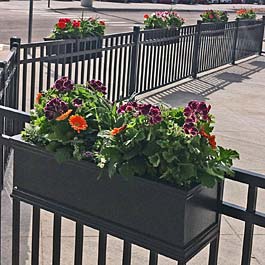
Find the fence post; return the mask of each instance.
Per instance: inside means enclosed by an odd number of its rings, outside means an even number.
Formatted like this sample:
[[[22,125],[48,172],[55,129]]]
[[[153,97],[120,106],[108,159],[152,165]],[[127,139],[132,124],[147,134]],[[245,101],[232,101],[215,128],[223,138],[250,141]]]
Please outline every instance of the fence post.
[[[192,70],[192,76],[194,79],[197,78],[198,69],[199,53],[200,45],[201,27],[202,21],[199,20],[197,21],[196,30],[194,44],[193,53]]]
[[[236,55],[237,42],[238,36],[239,24],[239,20],[240,19],[236,18],[235,25],[234,41],[233,43],[232,52],[231,64],[234,65],[235,65]]]
[[[12,37],[11,39],[10,37],[10,51],[12,48],[16,48],[15,64],[16,70],[15,69],[14,86],[14,92],[13,96],[14,96],[12,107],[16,109],[18,109],[19,101],[19,84],[20,60],[20,51],[21,39],[16,37]]]
[[[263,54],[262,53],[263,44],[264,32],[265,20],[265,16],[262,16],[262,24],[261,33],[261,37],[259,51],[259,55]]]
[[[129,91],[129,96],[131,96],[136,90],[137,68],[138,70],[138,56],[139,56],[138,52],[139,46],[140,28],[139,26],[134,26],[133,31],[133,43],[131,56],[130,73]]]

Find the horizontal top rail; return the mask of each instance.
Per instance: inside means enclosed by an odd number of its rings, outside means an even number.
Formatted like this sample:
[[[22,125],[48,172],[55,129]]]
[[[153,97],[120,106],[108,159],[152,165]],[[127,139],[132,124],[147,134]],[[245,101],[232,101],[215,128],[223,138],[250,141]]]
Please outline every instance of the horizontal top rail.
[[[235,175],[233,176],[226,176],[226,178],[228,178],[232,180],[247,184],[260,188],[265,189],[265,175],[249,171],[242,169],[237,168],[233,168]]]

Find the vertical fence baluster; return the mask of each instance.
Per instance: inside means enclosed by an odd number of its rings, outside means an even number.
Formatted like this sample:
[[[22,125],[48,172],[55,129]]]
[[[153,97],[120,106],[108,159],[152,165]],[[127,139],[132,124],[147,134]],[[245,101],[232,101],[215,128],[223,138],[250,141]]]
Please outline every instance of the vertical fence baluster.
[[[98,265],[106,265],[106,258],[107,238],[107,234],[105,232],[101,231],[99,233],[99,237],[98,254]]]
[[[83,225],[81,223],[77,222],[76,223],[75,240],[75,252],[74,265],[82,265],[83,246]]]
[[[33,213],[32,232],[32,240],[31,263],[33,265],[38,265],[39,263],[39,245],[40,227],[40,208],[36,206],[33,206]]]
[[[236,19],[234,32],[234,36],[232,50],[232,55],[231,64],[233,64],[234,66],[236,58],[237,42],[238,38],[239,26],[239,19]]]
[[[129,242],[125,241],[124,240],[123,251],[123,258],[122,265],[130,265],[131,263],[131,244]]]
[[[133,44],[130,61],[130,74],[129,89],[129,93],[127,94],[131,95],[135,92],[136,88],[136,83],[137,75],[136,77],[137,70],[138,52],[139,41],[140,31],[140,27],[136,26],[134,27],[133,38]]]
[[[149,265],[157,265],[158,263],[158,254],[156,252],[152,251],[150,251],[149,258]]]
[[[20,239],[20,202],[18,199],[14,198],[13,199],[13,211],[12,215],[13,215],[12,234],[12,265],[19,265]]]
[[[195,38],[194,44],[193,61],[192,66],[193,64],[192,73],[192,77],[195,78],[197,77],[198,67],[198,57],[200,46],[201,30],[201,21],[197,21],[196,33]]]
[[[251,261],[251,257],[253,240],[254,225],[250,222],[247,221],[245,224],[244,234],[243,247],[242,261],[241,264],[244,265],[250,265]],[[256,209],[257,195],[257,187],[254,186],[250,184],[248,190],[247,210],[247,212],[252,213],[254,213]]]
[[[52,261],[52,265],[59,265],[60,263],[61,244],[61,216],[55,213],[54,215],[53,230],[53,252]]]

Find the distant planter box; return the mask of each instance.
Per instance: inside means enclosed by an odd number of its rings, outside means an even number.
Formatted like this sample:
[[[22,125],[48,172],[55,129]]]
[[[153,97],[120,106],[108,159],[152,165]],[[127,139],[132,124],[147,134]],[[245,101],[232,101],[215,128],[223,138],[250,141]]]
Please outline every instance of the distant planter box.
[[[159,46],[168,44],[179,43],[179,40],[180,32],[179,28],[174,28],[170,29],[148,29],[143,31],[144,35],[144,41],[153,41],[151,42],[146,42],[145,45],[148,45]],[[172,37],[176,37],[174,40],[174,38],[170,40],[162,40],[166,38],[170,38]]]
[[[55,39],[48,38],[44,38],[44,41],[56,41],[52,44],[48,44],[47,42],[46,51],[46,55],[54,57],[62,55],[64,56],[61,58],[56,59],[52,60],[47,60],[48,62],[61,64],[68,63],[76,62],[80,61],[93,59],[97,58],[102,57],[102,52],[93,53],[76,56],[70,56],[72,53],[88,51],[92,50],[101,49],[102,47],[102,39],[100,38],[94,39],[96,38],[76,39],[71,39],[70,42],[64,44],[62,41],[58,41],[58,44]]]
[[[24,142],[17,136],[13,139],[14,157],[14,192],[23,194],[36,199],[45,200],[46,203],[55,204],[57,208],[61,206],[65,209],[69,209],[79,213],[90,221],[86,224],[98,229],[103,229],[113,235],[130,241],[141,246],[146,247],[166,256],[179,260],[186,260],[196,254],[204,246],[216,237],[219,231],[217,207],[221,197],[221,183],[213,188],[206,188],[199,185],[187,191],[177,189],[177,188],[137,177],[129,181],[119,176],[111,178],[105,177],[98,179],[100,170],[96,165],[85,161],[69,161],[58,165],[52,154],[37,147]]]
[[[201,24],[201,28],[202,32],[209,32],[209,36],[212,37],[224,36],[225,32],[226,23],[224,22],[212,23],[204,22]]]

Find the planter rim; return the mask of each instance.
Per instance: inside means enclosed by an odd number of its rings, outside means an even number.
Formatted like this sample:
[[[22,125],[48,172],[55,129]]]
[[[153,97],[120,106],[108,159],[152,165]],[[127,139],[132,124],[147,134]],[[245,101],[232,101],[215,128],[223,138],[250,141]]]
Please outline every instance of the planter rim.
[[[138,182],[150,183],[150,184],[155,182],[156,184],[157,189],[163,188],[167,188],[168,192],[176,193],[177,190],[180,193],[188,199],[192,197],[203,189],[203,185],[199,184],[187,190],[180,189],[177,187],[172,186],[157,182],[149,180],[149,179],[139,177],[135,177],[134,176],[133,181]],[[30,146],[32,152],[40,153],[45,156],[51,158],[55,159],[54,154],[45,150],[42,148],[30,143],[26,142],[22,139],[20,134],[14,136],[10,138],[12,147],[15,149],[15,145],[21,148],[26,148]],[[98,166],[94,163],[87,161],[81,161],[75,160],[71,160],[65,161],[61,164],[68,164],[86,168],[89,164],[95,166],[93,167],[97,167]],[[100,168],[97,169],[101,170]]]

